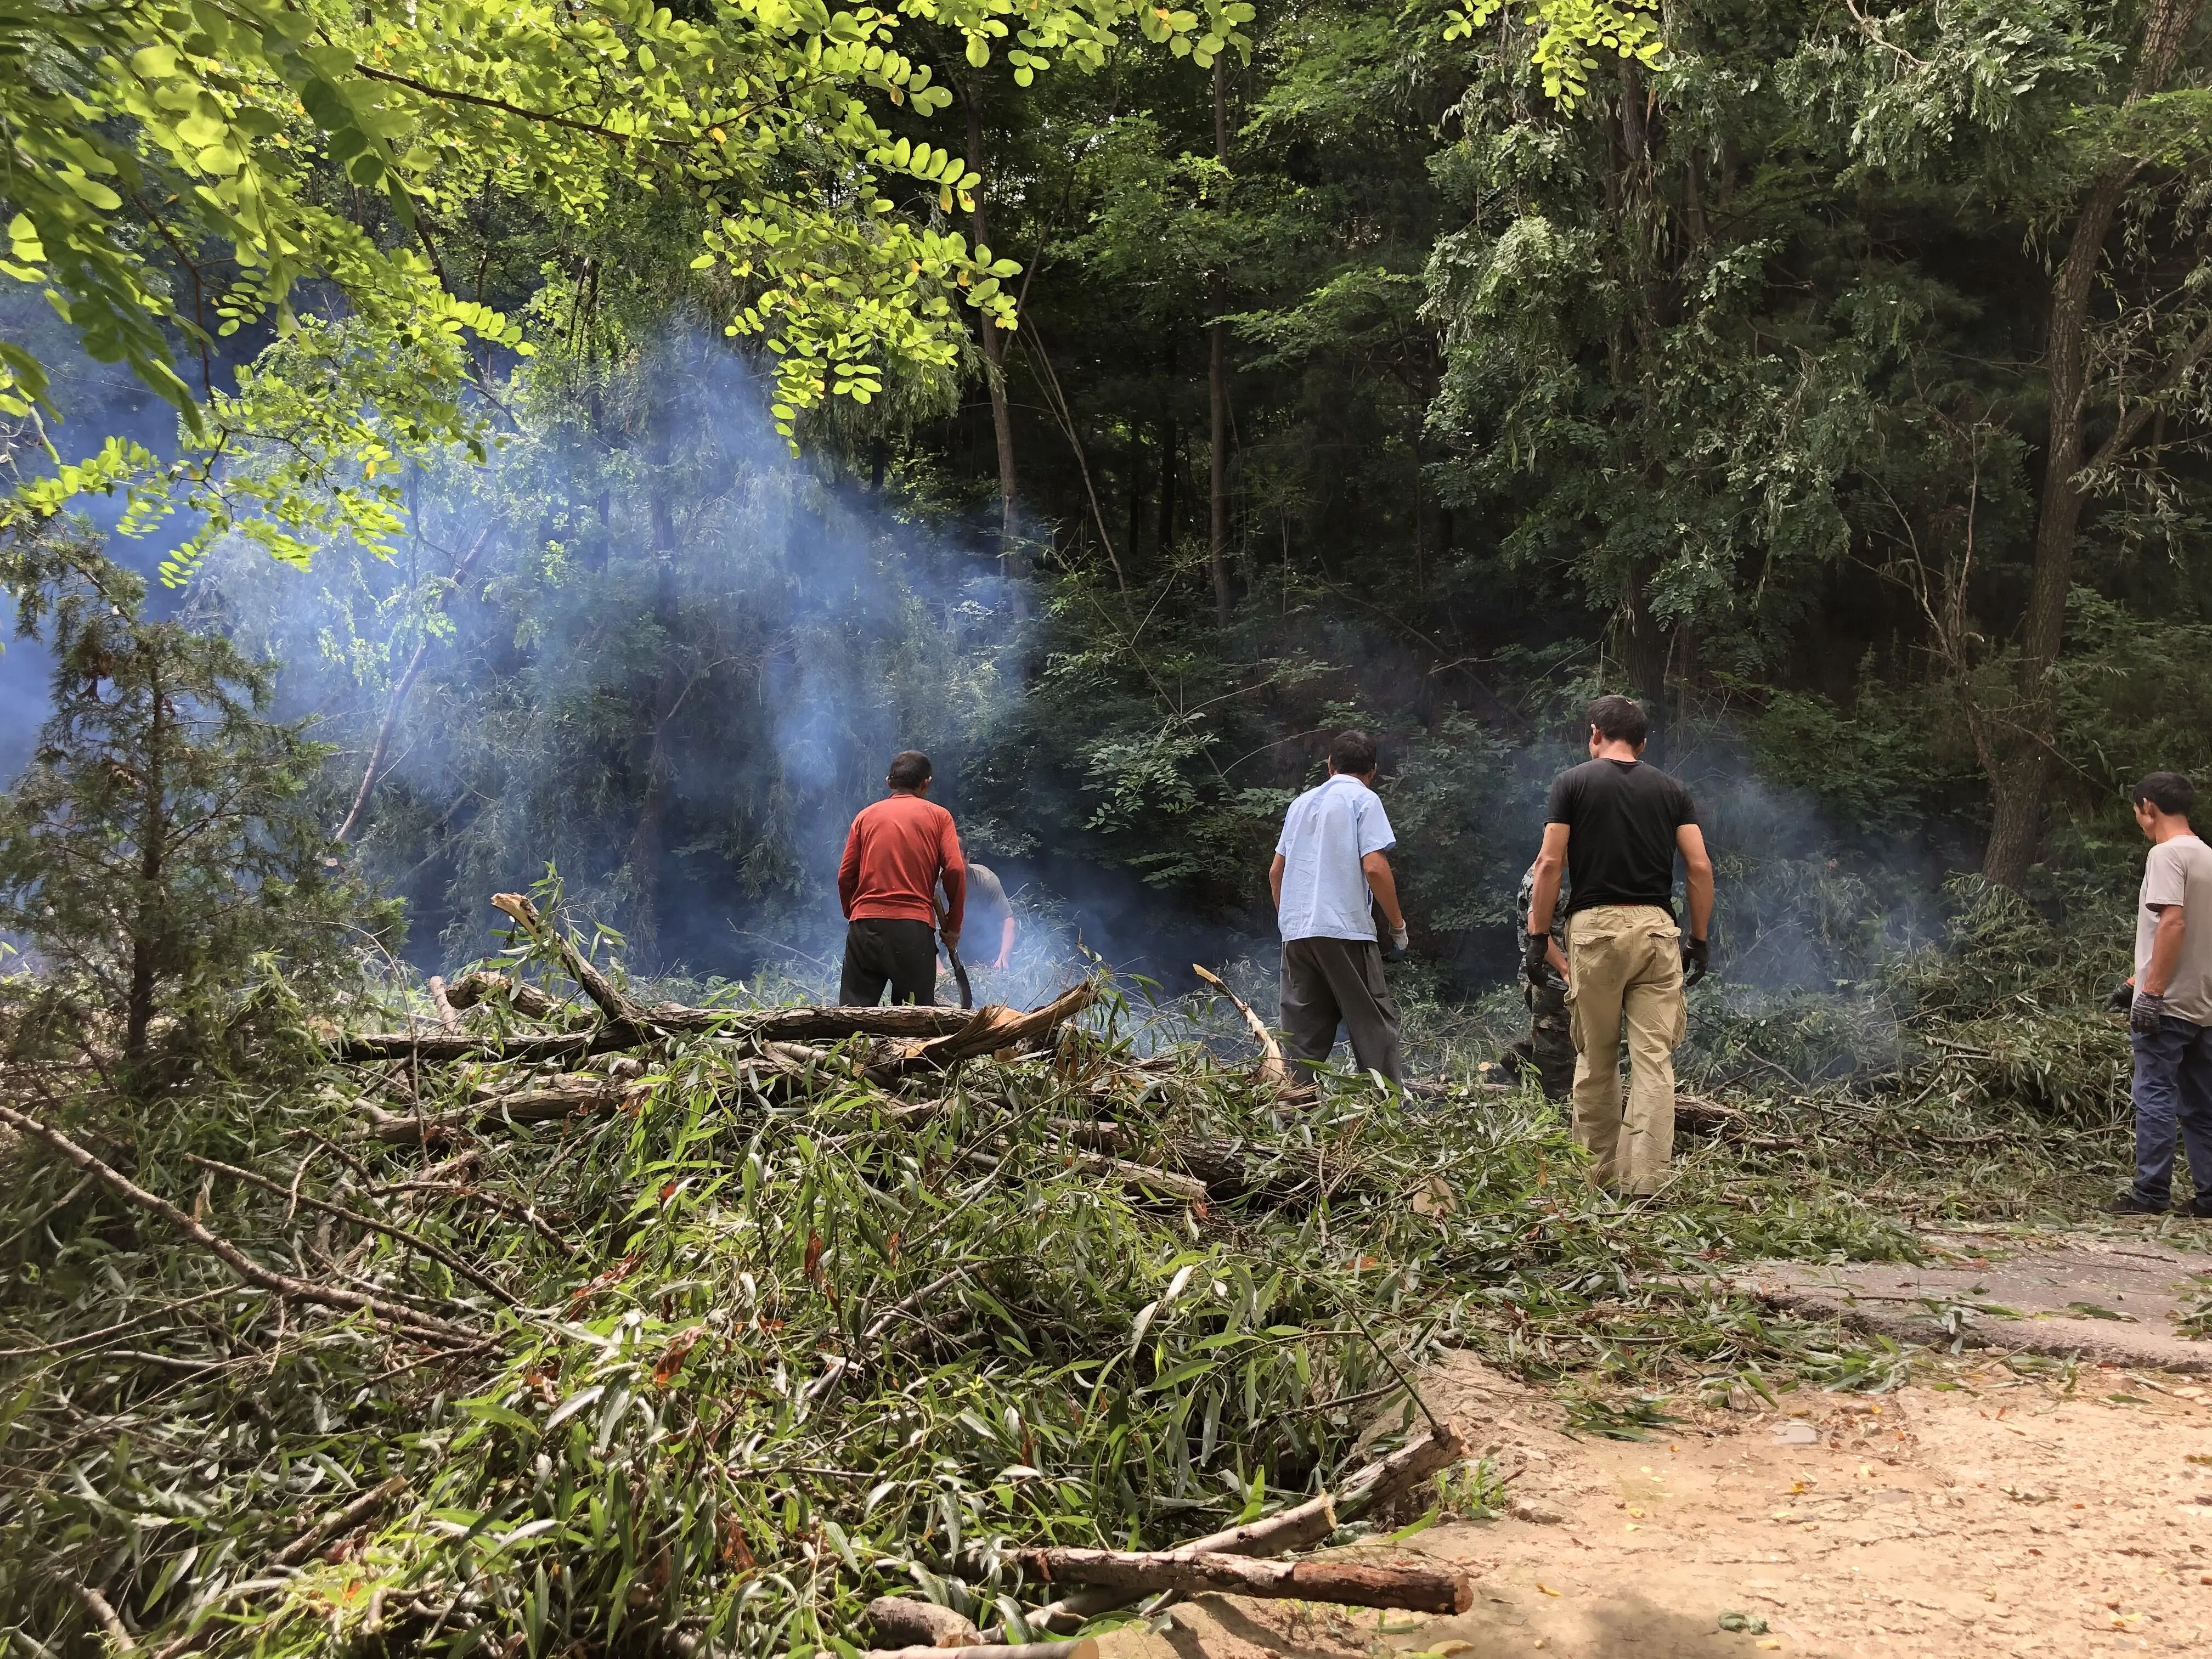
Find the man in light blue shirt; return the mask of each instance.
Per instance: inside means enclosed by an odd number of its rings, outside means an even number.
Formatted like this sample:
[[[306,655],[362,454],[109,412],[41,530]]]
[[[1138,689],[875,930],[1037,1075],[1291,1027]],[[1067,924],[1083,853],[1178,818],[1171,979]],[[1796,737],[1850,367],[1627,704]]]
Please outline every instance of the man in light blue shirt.
[[[1395,838],[1381,801],[1370,787],[1379,763],[1376,744],[1364,731],[1340,732],[1330,748],[1328,780],[1298,797],[1289,807],[1269,875],[1283,945],[1280,974],[1281,1016],[1291,1057],[1315,1066],[1327,1060],[1342,1022],[1358,1066],[1397,1083],[1400,1073],[1399,1012],[1386,987],[1372,910],[1379,906],[1398,951],[1406,948],[1407,933],[1387,854]]]

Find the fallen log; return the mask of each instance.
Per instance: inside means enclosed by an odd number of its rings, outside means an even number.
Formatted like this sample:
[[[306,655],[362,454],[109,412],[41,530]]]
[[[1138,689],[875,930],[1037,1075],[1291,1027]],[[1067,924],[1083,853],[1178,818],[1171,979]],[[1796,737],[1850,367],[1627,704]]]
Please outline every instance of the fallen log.
[[[1274,1555],[1310,1549],[1326,1540],[1340,1523],[1390,1501],[1422,1480],[1465,1455],[1466,1447],[1455,1425],[1447,1422],[1443,1436],[1426,1435],[1356,1472],[1345,1481],[1342,1490],[1352,1496],[1348,1504],[1326,1492],[1276,1515],[1178,1545],[1174,1553],[1215,1553],[1249,1556]],[[1079,1589],[1038,1609],[1027,1620],[1036,1629],[1069,1629],[1127,1605],[1134,1599],[1111,1589]]]
[[[863,1617],[870,1637],[880,1651],[914,1648],[934,1650],[984,1646],[984,1638],[973,1622],[948,1607],[904,1597],[880,1596],[869,1602]]]
[[[1047,1582],[1085,1583],[1131,1598],[1169,1591],[1187,1595],[1210,1591],[1268,1599],[1290,1599],[1437,1613],[1463,1613],[1473,1607],[1473,1583],[1462,1573],[1440,1568],[1391,1566],[1343,1561],[1255,1559],[1222,1553],[1190,1551],[1140,1553],[1062,1547],[1019,1550],[1014,1555],[1025,1571]]]
[[[733,1037],[776,1044],[866,1037],[926,1040],[957,1036],[974,1024],[974,1017],[963,1011],[914,1006],[870,1007],[799,1006],[754,1012],[663,1004],[637,1009],[635,1024],[605,1024],[591,1030],[560,1033],[460,1034],[370,1033],[345,1035],[337,1043],[337,1058],[353,1064],[398,1060],[438,1063],[477,1060],[563,1060],[641,1047],[658,1032],[716,1030]],[[531,1012],[518,996],[514,1006],[534,1018],[552,1018],[563,1007],[538,991],[544,1012]],[[447,988],[447,1000],[453,1002],[459,985]]]
[[[1376,1509],[1453,1464],[1465,1459],[1468,1451],[1456,1425],[1447,1420],[1441,1428],[1410,1442],[1379,1462],[1368,1466],[1343,1483],[1338,1513],[1342,1520],[1353,1520]]]
[[[337,1058],[345,1062],[412,1061],[427,1064],[483,1060],[538,1061],[577,1060],[598,1053],[617,1051],[639,1046],[639,1039],[629,1031],[604,1027],[598,1030],[562,1034],[531,1033],[471,1035],[392,1033],[364,1033],[343,1036],[336,1045]]]
[[[537,987],[501,973],[476,969],[447,987],[447,1000],[455,1010],[465,1010],[489,1001],[503,1001],[525,1018],[549,1023],[567,1023],[572,1015],[586,1019],[589,1016],[556,998]]]
[[[509,1122],[520,1124],[563,1119],[579,1112],[611,1110],[624,1098],[628,1087],[618,1079],[579,1073],[550,1079],[542,1086],[489,1095],[466,1107],[435,1114],[389,1113],[364,1102],[369,1138],[394,1145],[414,1145],[460,1132]]]

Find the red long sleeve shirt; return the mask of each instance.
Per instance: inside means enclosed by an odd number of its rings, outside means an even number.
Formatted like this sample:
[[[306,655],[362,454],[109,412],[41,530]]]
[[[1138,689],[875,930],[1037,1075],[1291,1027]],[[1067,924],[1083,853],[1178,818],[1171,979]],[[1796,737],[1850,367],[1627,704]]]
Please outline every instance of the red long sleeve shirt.
[[[862,809],[852,823],[841,866],[838,885],[842,912],[849,921],[872,918],[910,920],[938,925],[933,892],[941,880],[949,908],[944,928],[957,935],[963,918],[966,866],[951,813],[916,794],[896,793]]]

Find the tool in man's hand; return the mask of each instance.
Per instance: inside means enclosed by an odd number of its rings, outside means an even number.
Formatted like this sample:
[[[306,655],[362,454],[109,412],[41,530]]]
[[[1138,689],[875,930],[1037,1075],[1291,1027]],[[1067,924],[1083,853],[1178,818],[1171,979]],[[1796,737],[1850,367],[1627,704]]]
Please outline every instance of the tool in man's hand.
[[[1681,953],[1685,988],[1696,985],[1708,975],[1710,957],[1710,941],[1705,939],[1686,938],[1682,942]]]
[[[949,912],[940,908],[938,912],[939,944],[949,963],[959,992],[959,1006],[964,1010],[973,1010],[972,991],[968,974],[955,945],[944,934],[943,928]]]

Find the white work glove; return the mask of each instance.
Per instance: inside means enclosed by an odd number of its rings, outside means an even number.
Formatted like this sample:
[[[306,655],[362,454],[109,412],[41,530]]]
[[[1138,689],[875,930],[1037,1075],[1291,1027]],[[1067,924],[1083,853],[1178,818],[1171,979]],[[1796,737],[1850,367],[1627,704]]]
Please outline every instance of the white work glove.
[[[1409,928],[1402,922],[1391,929],[1391,938],[1394,949],[1402,955],[1409,947]]]

